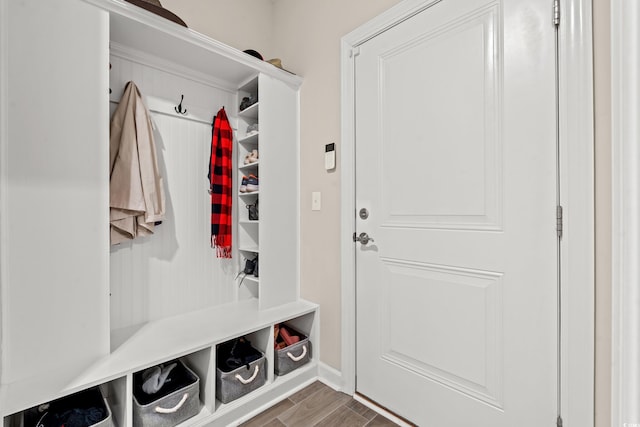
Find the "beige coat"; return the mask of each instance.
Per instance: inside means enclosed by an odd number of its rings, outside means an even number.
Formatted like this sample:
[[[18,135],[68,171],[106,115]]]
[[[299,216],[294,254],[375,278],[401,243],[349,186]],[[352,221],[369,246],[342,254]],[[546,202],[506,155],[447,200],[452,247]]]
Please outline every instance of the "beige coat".
[[[118,107],[112,116],[110,128],[110,213],[111,245],[133,239],[138,236],[147,236],[153,234],[155,222],[163,220],[165,212],[165,200],[162,177],[159,172],[150,116],[143,102],[139,91],[133,82],[128,82]]]

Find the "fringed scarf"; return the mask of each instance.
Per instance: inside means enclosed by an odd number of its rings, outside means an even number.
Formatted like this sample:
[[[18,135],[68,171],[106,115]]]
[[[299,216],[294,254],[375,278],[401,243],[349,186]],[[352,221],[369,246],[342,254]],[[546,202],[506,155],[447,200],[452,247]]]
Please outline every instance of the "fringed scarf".
[[[210,183],[211,205],[211,246],[216,249],[217,258],[231,258],[232,252],[232,140],[232,130],[223,106],[214,118],[211,147],[211,152],[208,177]]]

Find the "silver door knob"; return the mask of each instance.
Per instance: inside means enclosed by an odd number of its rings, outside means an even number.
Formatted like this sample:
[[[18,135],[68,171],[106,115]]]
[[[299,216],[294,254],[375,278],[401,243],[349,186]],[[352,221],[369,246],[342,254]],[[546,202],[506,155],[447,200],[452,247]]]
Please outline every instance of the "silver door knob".
[[[364,245],[368,244],[369,241],[373,242],[374,240],[373,238],[369,237],[367,233],[363,232],[358,235],[357,236],[354,232],[353,238],[354,242],[359,242]]]

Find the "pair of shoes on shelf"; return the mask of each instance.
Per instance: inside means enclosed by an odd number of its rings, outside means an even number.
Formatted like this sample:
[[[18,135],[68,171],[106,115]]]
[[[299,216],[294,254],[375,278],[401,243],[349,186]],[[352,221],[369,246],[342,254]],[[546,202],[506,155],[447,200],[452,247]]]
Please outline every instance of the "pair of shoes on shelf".
[[[256,257],[252,260],[251,260],[247,258],[245,262],[245,266],[243,270],[244,275],[252,275],[255,277],[259,277],[259,266],[258,255],[256,255]]]
[[[254,95],[250,95],[247,97],[243,97],[239,107],[240,111],[242,111],[254,104],[258,101],[257,97],[252,96]]]
[[[244,163],[245,165],[258,162],[259,158],[258,151],[257,149],[253,149],[250,153],[245,156]]]
[[[243,176],[241,184],[238,190],[242,193],[246,193],[255,192],[259,191],[259,178],[252,174],[248,176]]]
[[[294,344],[300,341],[301,337],[294,331],[289,328],[283,324],[277,324],[274,328],[274,345],[275,349],[282,349]]]
[[[247,128],[246,133],[246,137],[248,137],[259,132],[259,127],[258,123],[253,123],[255,124],[248,125]]]

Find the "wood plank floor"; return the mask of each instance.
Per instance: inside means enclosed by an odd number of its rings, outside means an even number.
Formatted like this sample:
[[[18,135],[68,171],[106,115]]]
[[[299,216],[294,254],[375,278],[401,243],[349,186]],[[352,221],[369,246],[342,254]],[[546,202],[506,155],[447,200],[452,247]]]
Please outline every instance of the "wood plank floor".
[[[320,382],[316,381],[307,387],[280,402],[240,426],[245,427],[331,427],[335,426],[346,427],[379,427],[396,426],[396,424],[353,399],[351,396],[336,391]]]

